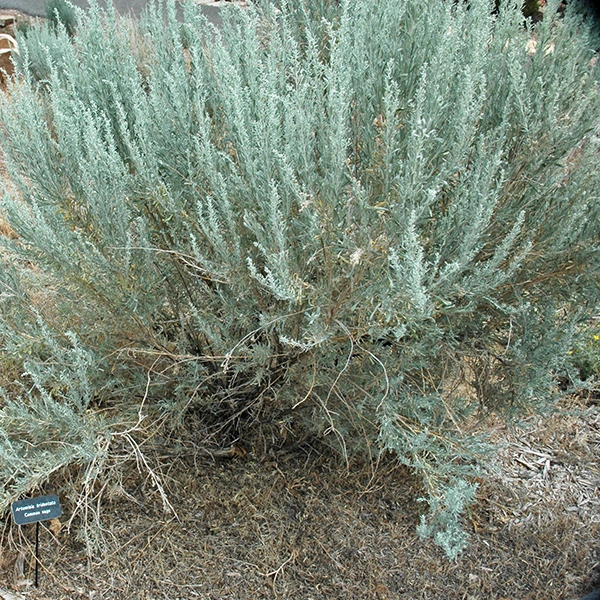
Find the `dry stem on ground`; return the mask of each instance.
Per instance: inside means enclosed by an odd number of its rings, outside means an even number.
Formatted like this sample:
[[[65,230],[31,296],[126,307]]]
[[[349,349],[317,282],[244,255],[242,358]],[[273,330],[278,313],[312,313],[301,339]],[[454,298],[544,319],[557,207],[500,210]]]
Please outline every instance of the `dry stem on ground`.
[[[515,428],[497,427],[493,435],[503,448],[496,457],[497,473],[481,485],[478,502],[468,516],[472,546],[455,562],[449,562],[431,541],[420,540],[415,534],[422,490],[417,479],[389,458],[376,467],[355,463],[347,473],[342,462],[316,441],[264,451],[259,436],[247,455],[211,461],[191,437],[176,449],[166,439],[145,448],[148,463],[166,487],[176,515],[165,513],[159,493],[153,488],[147,472],[121,464],[121,476],[106,486],[101,496],[101,533],[92,525],[85,531],[79,527],[42,528],[42,581],[39,591],[31,587],[33,527],[20,530],[7,519],[4,523],[1,561],[4,589],[22,598],[53,599],[254,599],[269,598],[336,599],[503,599],[558,600],[573,598],[591,587],[598,568],[600,451],[600,409],[576,405],[570,414],[531,418]],[[85,557],[86,545],[95,535],[104,545],[99,556]],[[66,492],[73,484],[64,480],[65,524],[76,500]]]

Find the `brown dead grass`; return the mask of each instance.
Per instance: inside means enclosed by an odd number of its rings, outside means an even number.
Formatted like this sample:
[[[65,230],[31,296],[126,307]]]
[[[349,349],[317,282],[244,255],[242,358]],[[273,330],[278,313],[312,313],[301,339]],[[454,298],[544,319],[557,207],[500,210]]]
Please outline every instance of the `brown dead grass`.
[[[34,526],[20,530],[6,518],[3,533],[0,578],[17,598],[58,599],[288,599],[503,599],[558,600],[573,598],[591,587],[598,575],[600,531],[598,484],[600,477],[600,410],[579,405],[569,414],[530,419],[517,428],[495,427],[494,436],[504,447],[495,459],[499,470],[480,486],[479,499],[467,518],[472,544],[456,562],[449,562],[432,542],[415,536],[422,492],[418,479],[389,458],[376,467],[355,462],[348,471],[336,455],[315,440],[263,451],[262,439],[247,455],[213,461],[197,449],[192,435],[177,449],[159,442],[144,451],[154,471],[160,475],[178,516],[165,514],[160,497],[142,470],[129,469],[125,478],[111,483],[102,494],[103,553],[88,558],[78,528],[43,527],[41,536],[43,569],[39,591],[31,586]],[[66,480],[63,499],[66,523],[74,508],[75,498],[69,498]],[[85,533],[89,541],[93,528]]]

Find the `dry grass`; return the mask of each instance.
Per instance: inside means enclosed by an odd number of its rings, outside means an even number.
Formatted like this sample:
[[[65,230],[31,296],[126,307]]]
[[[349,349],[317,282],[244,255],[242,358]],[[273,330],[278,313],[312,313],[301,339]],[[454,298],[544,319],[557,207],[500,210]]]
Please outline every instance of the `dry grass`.
[[[415,536],[422,488],[409,471],[386,459],[374,470],[370,464],[353,464],[348,473],[339,459],[316,441],[263,451],[262,440],[244,456],[211,461],[195,444],[193,434],[176,449],[166,440],[154,439],[154,447],[144,449],[150,465],[165,485],[177,515],[165,514],[160,496],[144,469],[120,469],[127,476],[106,486],[102,497],[103,554],[88,558],[78,528],[42,529],[43,574],[39,591],[31,586],[32,528],[21,531],[6,519],[3,536],[0,579],[17,598],[60,599],[275,599],[279,598],[326,599],[506,599],[555,600],[573,598],[590,587],[597,576],[600,523],[598,484],[600,476],[600,410],[580,405],[570,414],[531,419],[512,430],[497,426],[493,434],[504,447],[495,459],[500,470],[480,487],[479,500],[468,517],[472,546],[455,562],[448,562],[436,546]],[[67,522],[76,498],[69,498],[72,482],[65,481],[62,495]]]

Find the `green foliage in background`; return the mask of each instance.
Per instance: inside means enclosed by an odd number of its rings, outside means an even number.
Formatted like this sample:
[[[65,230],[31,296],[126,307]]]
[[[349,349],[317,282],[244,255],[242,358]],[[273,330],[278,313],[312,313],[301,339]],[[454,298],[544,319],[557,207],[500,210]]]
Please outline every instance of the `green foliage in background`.
[[[507,415],[545,408],[556,398],[555,379],[569,363],[574,334],[598,306],[599,177],[598,172],[598,74],[590,31],[573,11],[555,19],[557,1],[548,4],[544,20],[534,31],[524,26],[520,3],[504,2],[496,15],[493,1],[354,0],[340,3],[281,0],[246,9],[225,9],[222,31],[208,25],[193,2],[184,3],[184,23],[176,21],[174,4],[151,10],[138,27],[97,9],[77,15],[79,25],[73,41],[65,29],[41,28],[21,39],[20,73],[0,107],[2,149],[9,173],[1,208],[19,238],[3,240],[0,288],[3,360],[23,376],[7,390],[0,414],[0,470],[5,503],[60,465],[89,461],[108,438],[153,414],[185,423],[192,413],[226,444],[255,422],[301,426],[331,441],[343,454],[391,452],[422,475],[430,511],[419,528],[455,556],[467,542],[459,517],[477,490],[472,480],[486,446],[469,428],[471,416],[492,411]]]
[[[579,376],[584,382],[591,382],[598,390],[600,379],[600,325],[597,323],[585,328],[577,343],[573,352],[574,363],[578,370]]]
[[[67,0],[47,0],[45,7],[47,17],[54,28],[63,27],[70,36],[73,36],[76,30],[77,20],[74,6]]]
[[[531,17],[537,14],[540,8],[538,0],[525,0],[523,4],[522,11],[525,17]]]

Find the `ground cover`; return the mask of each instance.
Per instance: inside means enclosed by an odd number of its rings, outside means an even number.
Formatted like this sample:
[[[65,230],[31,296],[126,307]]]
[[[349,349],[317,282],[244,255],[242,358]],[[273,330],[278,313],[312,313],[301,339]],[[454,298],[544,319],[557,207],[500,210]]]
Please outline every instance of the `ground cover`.
[[[448,561],[440,548],[416,535],[422,490],[420,480],[390,459],[377,465],[354,463],[349,468],[314,438],[275,444],[265,429],[243,443],[230,458],[210,459],[191,433],[175,447],[167,438],[155,439],[143,446],[151,468],[160,476],[177,515],[163,511],[161,497],[143,468],[140,472],[133,461],[118,468],[121,474],[96,497],[79,497],[68,479],[62,480],[65,515],[60,524],[45,524],[41,536],[42,576],[39,590],[33,588],[33,527],[19,529],[4,518],[1,548],[0,597],[58,600],[101,599],[315,599],[496,599],[561,600],[575,598],[598,583],[600,524],[600,409],[582,398],[570,401],[568,414],[524,420],[519,427],[492,426],[503,447],[497,458],[498,472],[482,485],[468,519],[471,546],[455,561]],[[86,505],[89,526],[92,512],[100,507],[102,531],[81,527]],[[59,477],[42,491],[58,491]],[[97,548],[85,547],[96,538]],[[79,515],[67,526],[74,510]],[[117,451],[111,460],[121,460]]]

